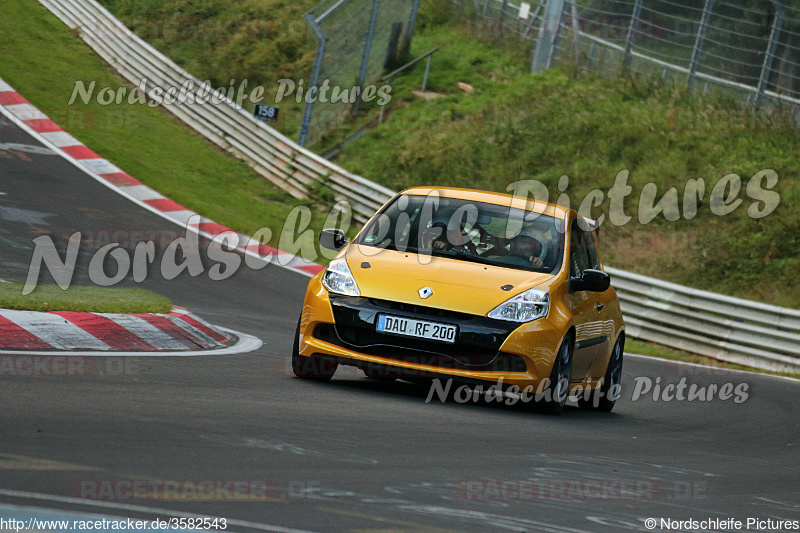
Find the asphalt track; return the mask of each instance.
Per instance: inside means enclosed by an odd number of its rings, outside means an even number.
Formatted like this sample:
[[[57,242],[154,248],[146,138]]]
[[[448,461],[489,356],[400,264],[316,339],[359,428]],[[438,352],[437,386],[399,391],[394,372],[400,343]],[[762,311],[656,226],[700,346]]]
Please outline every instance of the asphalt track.
[[[272,265],[257,271],[243,267],[226,281],[210,281],[207,274],[165,281],[155,268],[142,286],[162,293],[213,323],[262,338],[264,347],[248,354],[133,359],[112,371],[59,376],[29,377],[0,376],[0,504],[147,518],[195,514],[227,517],[233,531],[280,531],[289,528],[316,531],[645,531],[644,519],[773,518],[800,519],[800,416],[798,383],[769,377],[709,370],[646,359],[626,359],[622,398],[612,414],[598,414],[569,407],[560,418],[490,403],[425,402],[428,389],[400,382],[387,384],[368,380],[355,371],[342,371],[327,385],[292,378],[286,363],[307,277]],[[72,231],[176,231],[177,227],[139,207],[92,179],[60,156],[16,150],[0,158],[0,279],[22,281],[26,276],[35,237],[48,233],[64,246]],[[187,494],[175,499],[133,498],[119,492],[78,504],[80,482],[120,482],[189,484],[240,481],[247,487],[270,487],[249,502],[233,491],[221,491],[211,501]],[[687,384],[747,384],[747,401],[654,401],[652,393],[633,401],[635,377],[661,378],[661,386],[686,378]],[[7,123],[0,130],[0,142],[42,146],[28,134]],[[85,284],[89,250],[82,254],[75,280]]]

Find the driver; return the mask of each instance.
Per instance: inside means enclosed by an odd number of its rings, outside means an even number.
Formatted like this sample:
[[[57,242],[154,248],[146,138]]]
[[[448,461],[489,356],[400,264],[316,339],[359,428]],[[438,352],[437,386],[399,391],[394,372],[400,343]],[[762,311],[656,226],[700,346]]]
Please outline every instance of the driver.
[[[540,256],[542,252],[543,246],[540,241],[527,235],[520,234],[510,242],[510,254],[523,258],[530,262],[533,266],[538,268],[543,267],[543,262]]]
[[[459,224],[458,228],[449,230],[446,223],[442,222],[434,222],[429,229],[439,233],[437,236],[432,238],[430,242],[430,248],[439,251],[467,251],[475,254],[475,248],[469,235],[463,226]]]

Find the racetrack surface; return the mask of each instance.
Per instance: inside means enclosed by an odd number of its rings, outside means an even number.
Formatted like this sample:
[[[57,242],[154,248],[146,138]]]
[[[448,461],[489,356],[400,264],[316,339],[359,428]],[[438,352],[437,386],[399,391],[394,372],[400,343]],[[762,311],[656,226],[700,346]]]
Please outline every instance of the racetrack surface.
[[[707,370],[648,359],[628,358],[625,363],[622,398],[611,415],[568,408],[560,418],[491,403],[424,402],[429,389],[401,382],[387,384],[369,380],[346,367],[327,385],[294,379],[287,364],[307,277],[275,266],[255,271],[243,266],[225,281],[211,281],[207,273],[164,281],[155,267],[141,286],[164,294],[212,323],[262,338],[263,348],[244,355],[148,358],[94,366],[104,370],[73,375],[29,377],[0,376],[0,503],[151,518],[186,513],[226,517],[232,521],[229,529],[279,531],[280,527],[316,531],[537,531],[554,532],[644,530],[644,518],[800,518],[800,457],[798,383],[767,376]],[[180,228],[123,198],[58,155],[17,150],[0,159],[0,279],[24,282],[36,236],[48,233],[64,247],[68,235],[78,230],[99,235],[102,231],[182,233]],[[651,393],[634,400],[635,379],[643,377],[667,383],[747,385],[747,400],[655,401]],[[175,498],[134,498],[123,489],[136,481],[154,486],[169,482],[184,489],[201,483],[228,486],[209,500],[186,492]],[[38,141],[9,123],[0,128],[0,142],[42,147]],[[85,283],[89,250],[81,256],[75,281]],[[229,482],[255,490],[255,500],[247,501]],[[69,498],[97,498],[80,505]],[[97,488],[116,487],[110,494]]]

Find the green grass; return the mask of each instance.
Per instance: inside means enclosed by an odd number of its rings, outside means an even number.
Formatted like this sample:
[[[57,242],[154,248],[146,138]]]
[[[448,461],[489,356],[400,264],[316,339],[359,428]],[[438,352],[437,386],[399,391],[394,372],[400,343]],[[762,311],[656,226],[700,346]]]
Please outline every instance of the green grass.
[[[172,308],[172,302],[167,298],[147,290],[132,288],[116,288],[73,286],[65,291],[54,285],[40,285],[30,294],[22,296],[23,284],[1,282],[0,287],[0,309],[28,310],[33,311],[85,311],[109,313],[169,313]]]
[[[631,339],[626,339],[625,344],[625,352],[650,356],[664,359],[698,364],[711,367],[718,368],[736,370],[741,370],[766,374],[771,374],[800,379],[800,374],[796,373],[780,372],[775,372],[748,367],[741,365],[727,362],[657,344]]]
[[[22,0],[9,0],[3,4],[4,15],[0,19],[0,54],[4,58],[0,67],[0,76],[67,131],[105,158],[165,196],[222,224],[249,235],[263,226],[272,229],[271,245],[276,245],[287,214],[295,206],[309,204],[292,198],[256,174],[244,163],[224,152],[189,129],[168,112],[143,105],[99,105],[94,98],[87,106],[79,101],[67,107],[76,80],[97,81],[97,88],[128,86],[76,35],[39,3]],[[315,216],[313,223],[319,225],[321,217]]]

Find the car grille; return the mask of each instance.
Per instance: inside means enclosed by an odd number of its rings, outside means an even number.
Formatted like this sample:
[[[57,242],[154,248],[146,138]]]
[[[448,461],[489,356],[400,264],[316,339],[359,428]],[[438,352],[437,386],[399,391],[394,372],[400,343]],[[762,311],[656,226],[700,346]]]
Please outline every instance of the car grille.
[[[335,324],[319,324],[314,332],[314,336],[321,340],[364,353],[411,363],[423,364],[436,367],[491,371],[525,372],[526,368],[524,360],[516,355],[499,352],[499,348],[517,324],[479,316],[402,303],[356,297],[331,296]],[[398,316],[445,322],[458,325],[457,342],[450,344],[429,340],[385,334],[375,330],[375,320],[379,313],[388,313]]]

